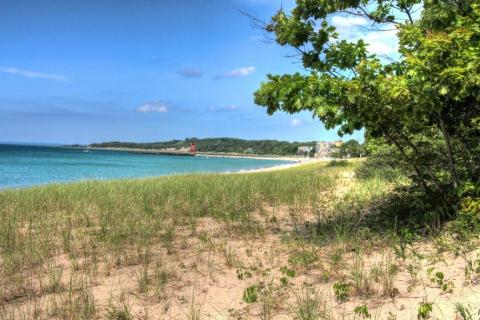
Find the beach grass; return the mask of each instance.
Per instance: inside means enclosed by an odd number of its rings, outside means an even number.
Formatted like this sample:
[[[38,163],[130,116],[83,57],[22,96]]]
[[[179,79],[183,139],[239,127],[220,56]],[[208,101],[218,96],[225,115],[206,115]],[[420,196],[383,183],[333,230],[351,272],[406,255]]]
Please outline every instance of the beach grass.
[[[293,170],[244,174],[193,174],[133,180],[92,181],[64,184],[55,184],[0,192],[0,253],[3,273],[12,276],[30,268],[40,266],[51,257],[63,253],[74,256],[85,250],[95,250],[95,254],[114,253],[119,256],[133,248],[141,248],[160,240],[167,245],[173,236],[175,227],[187,224],[194,230],[197,219],[201,217],[211,217],[229,224],[241,225],[240,230],[249,231],[249,214],[267,204],[271,206],[287,205],[308,207],[315,203],[321,192],[330,189],[334,182],[335,169],[315,166],[304,166]]]
[[[414,299],[421,306],[438,303],[437,294],[448,294],[465,281],[474,292],[480,277],[480,260],[475,258],[476,250],[442,235],[435,238],[410,238],[399,232],[399,224],[391,213],[393,208],[388,199],[396,186],[408,183],[404,178],[386,179],[379,175],[355,180],[354,173],[361,161],[335,161],[303,165],[285,170],[239,174],[192,174],[131,180],[95,181],[50,185],[0,191],[0,319],[99,319],[157,319],[159,315],[166,319],[203,319],[216,313],[230,319],[272,319],[277,315],[288,315],[286,319],[367,319],[376,311],[379,320],[396,313],[388,299]],[[468,274],[449,273],[439,261],[456,266],[463,263],[468,267]],[[453,313],[476,308],[456,295],[457,303],[450,306]],[[418,312],[416,304],[407,311],[416,316]],[[451,251],[460,252],[454,258],[447,256]],[[225,306],[240,303],[236,310]]]

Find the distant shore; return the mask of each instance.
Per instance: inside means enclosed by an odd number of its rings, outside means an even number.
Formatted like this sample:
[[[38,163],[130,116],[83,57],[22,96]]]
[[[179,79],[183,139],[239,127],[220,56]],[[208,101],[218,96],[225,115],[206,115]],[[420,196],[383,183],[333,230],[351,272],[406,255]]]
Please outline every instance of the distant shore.
[[[263,155],[253,154],[227,153],[198,152],[197,152],[194,156],[202,157],[231,158],[244,158],[249,159],[272,160],[279,160],[296,162],[301,163],[312,162],[331,160],[326,158],[324,159],[310,158],[297,156]],[[96,147],[70,147],[73,148],[77,148],[95,150],[101,150],[116,151],[136,153],[146,154],[167,155],[173,155],[173,151],[165,150],[151,149],[129,148]],[[175,155],[190,155],[186,151],[185,153],[179,152]]]

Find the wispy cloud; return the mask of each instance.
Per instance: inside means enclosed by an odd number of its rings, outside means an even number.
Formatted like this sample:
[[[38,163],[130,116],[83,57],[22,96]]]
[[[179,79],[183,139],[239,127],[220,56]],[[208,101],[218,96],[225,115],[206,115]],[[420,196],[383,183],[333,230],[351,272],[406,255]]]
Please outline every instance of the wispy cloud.
[[[164,113],[168,112],[170,108],[168,104],[164,102],[160,101],[153,101],[144,104],[140,106],[136,109],[138,113],[139,112],[144,113],[155,112]]]
[[[354,42],[360,39],[363,39],[367,45],[368,51],[375,54],[382,55],[387,55],[395,53],[398,48],[397,30],[394,29],[385,31],[368,30],[369,22],[366,18],[349,16],[334,16],[331,21],[332,25],[336,27],[341,39]]]
[[[216,76],[215,78],[217,79],[228,78],[242,77],[247,76],[255,72],[255,68],[254,66],[250,66],[248,67],[242,67],[231,70],[224,73]]]
[[[212,107],[211,106],[210,111],[215,112],[228,112],[235,111],[239,110],[239,106],[234,104],[225,106],[217,107]]]
[[[203,76],[203,71],[199,69],[195,68],[186,68],[188,69],[183,69],[178,71],[177,73],[187,78],[198,78]]]
[[[38,78],[57,81],[66,81],[69,79],[68,78],[62,75],[52,74],[42,73],[34,71],[16,68],[14,67],[8,67],[0,66],[0,72],[17,75],[23,76],[29,78]]]
[[[296,118],[293,119],[288,122],[289,126],[294,127],[302,126],[304,123],[304,121],[300,119]]]
[[[72,98],[56,97],[51,96],[46,100],[5,99],[0,99],[0,110],[1,114],[17,116],[48,117],[55,118],[59,117],[64,118],[107,118],[126,116],[130,115],[117,107],[114,103],[107,101],[96,101]]]

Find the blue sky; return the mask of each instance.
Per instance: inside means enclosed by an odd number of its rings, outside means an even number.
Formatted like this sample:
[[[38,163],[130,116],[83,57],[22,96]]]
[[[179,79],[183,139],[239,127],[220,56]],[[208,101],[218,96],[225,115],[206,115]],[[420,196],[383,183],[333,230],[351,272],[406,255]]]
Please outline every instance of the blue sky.
[[[279,114],[267,116],[264,108],[254,105],[253,94],[267,73],[286,73],[300,70],[299,64],[286,56],[291,53],[288,49],[260,41],[262,32],[251,27],[248,18],[239,12],[245,11],[264,19],[270,17],[283,3],[278,0],[176,0],[155,1],[137,0],[107,1],[41,1],[3,0],[0,14],[0,141],[10,142],[69,143],[87,143],[113,140],[132,141],[157,141],[190,137],[235,137],[251,139],[310,140],[333,140],[338,138],[335,131],[328,131],[307,113],[293,115]],[[371,51],[386,53],[396,46],[383,32],[379,40],[374,33],[364,34],[352,31],[352,24],[362,26],[363,21],[338,16],[336,23],[339,28],[344,28],[345,36],[353,39],[360,36],[371,38]],[[284,1],[284,7],[292,4],[288,1]]]

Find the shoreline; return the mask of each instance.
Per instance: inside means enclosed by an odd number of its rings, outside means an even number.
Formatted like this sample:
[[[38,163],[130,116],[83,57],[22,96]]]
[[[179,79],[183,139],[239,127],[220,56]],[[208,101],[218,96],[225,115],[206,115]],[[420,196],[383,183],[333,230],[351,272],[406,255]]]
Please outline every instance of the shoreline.
[[[268,167],[253,169],[243,170],[237,171],[227,172],[225,173],[232,174],[230,173],[245,174],[263,172],[267,172],[283,170],[297,167],[309,164],[319,163],[323,162],[327,162],[333,160],[332,158],[307,158],[309,159],[304,159],[304,161],[298,161],[293,163],[283,164],[276,165]]]

